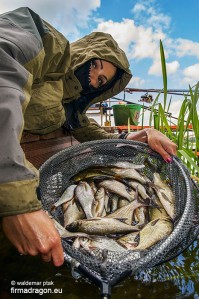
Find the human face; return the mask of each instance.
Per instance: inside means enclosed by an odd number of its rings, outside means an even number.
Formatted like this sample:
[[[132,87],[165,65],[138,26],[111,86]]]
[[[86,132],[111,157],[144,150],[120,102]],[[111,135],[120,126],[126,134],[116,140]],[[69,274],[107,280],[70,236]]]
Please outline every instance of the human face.
[[[95,59],[97,60],[93,60],[91,64],[89,78],[89,83],[92,87],[97,88],[98,88],[104,85],[113,78],[116,73],[117,68],[111,63],[107,61],[103,60]]]

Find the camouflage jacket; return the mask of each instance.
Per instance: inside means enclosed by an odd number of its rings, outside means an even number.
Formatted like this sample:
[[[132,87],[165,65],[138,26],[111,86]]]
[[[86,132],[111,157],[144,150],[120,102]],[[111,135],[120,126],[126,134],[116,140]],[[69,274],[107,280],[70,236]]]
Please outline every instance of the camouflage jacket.
[[[39,176],[38,172],[26,159],[20,143],[23,131],[38,134],[47,134],[57,129],[67,122],[75,138],[81,142],[89,140],[109,138],[117,138],[117,135],[107,133],[99,126],[89,121],[85,113],[89,106],[107,99],[121,92],[131,79],[131,74],[126,56],[110,35],[97,32],[92,33],[70,45],[67,39],[53,27],[28,8],[25,7],[0,15],[0,124],[1,148],[0,163],[0,216],[14,215],[40,209],[41,205],[37,198],[36,190],[38,185]],[[74,73],[75,69],[92,58],[101,58],[112,62],[124,71],[123,75],[114,86],[99,96],[79,105],[78,100],[82,88]],[[69,111],[65,114],[63,103],[68,107]]]

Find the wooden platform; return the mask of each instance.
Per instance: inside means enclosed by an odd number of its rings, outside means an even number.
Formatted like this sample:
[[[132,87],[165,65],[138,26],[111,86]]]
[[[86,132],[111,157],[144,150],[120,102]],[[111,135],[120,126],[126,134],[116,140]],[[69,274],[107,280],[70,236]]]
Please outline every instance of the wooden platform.
[[[40,136],[40,135],[31,134],[24,132],[22,138],[21,145],[25,153],[27,160],[33,164],[37,169],[49,158],[58,152],[68,147],[79,143],[74,137],[68,135],[60,128],[52,133]]]

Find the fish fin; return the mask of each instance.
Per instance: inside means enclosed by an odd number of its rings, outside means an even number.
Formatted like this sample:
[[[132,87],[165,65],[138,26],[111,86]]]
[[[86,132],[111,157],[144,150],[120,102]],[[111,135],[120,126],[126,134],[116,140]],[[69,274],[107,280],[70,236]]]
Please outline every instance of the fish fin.
[[[159,218],[155,219],[151,222],[152,227],[153,226],[157,224],[156,223],[161,219]]]
[[[128,220],[128,218],[112,218],[122,222],[123,223],[125,223],[126,220]]]
[[[99,217],[93,217],[95,218],[89,218],[83,220],[88,222],[91,221],[98,221],[102,219]]]
[[[172,204],[172,202],[166,195],[166,194],[160,191],[161,195],[170,203]]]

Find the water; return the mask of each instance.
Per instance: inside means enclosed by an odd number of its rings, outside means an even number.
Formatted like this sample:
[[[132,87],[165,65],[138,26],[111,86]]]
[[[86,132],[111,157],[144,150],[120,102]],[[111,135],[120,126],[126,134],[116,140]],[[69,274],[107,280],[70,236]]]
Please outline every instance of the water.
[[[100,291],[96,285],[82,278],[78,279],[74,279],[71,274],[70,269],[65,265],[58,268],[54,267],[51,263],[45,263],[41,261],[39,257],[22,256],[0,236],[1,249],[0,258],[0,299],[24,298],[25,299],[39,298],[44,299],[91,299],[100,298]],[[199,298],[199,238],[184,252],[176,258],[155,268],[146,270],[124,280],[116,286],[112,288],[112,299],[154,299],[158,298],[165,299]],[[26,290],[27,293],[16,293],[16,288]],[[44,292],[54,292],[56,288],[57,294],[50,294]],[[38,292],[33,294],[34,288]],[[19,285],[26,283],[30,285]]]

